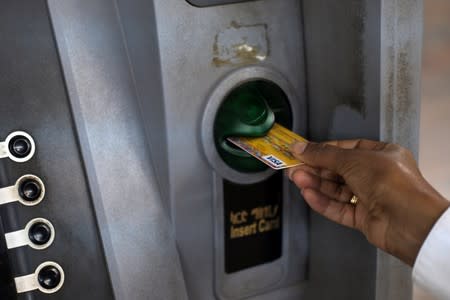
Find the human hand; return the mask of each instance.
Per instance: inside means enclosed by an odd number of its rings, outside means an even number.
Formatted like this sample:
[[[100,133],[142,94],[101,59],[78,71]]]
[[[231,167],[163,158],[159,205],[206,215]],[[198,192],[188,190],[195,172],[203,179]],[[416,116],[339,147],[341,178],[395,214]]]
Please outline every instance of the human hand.
[[[412,266],[425,239],[434,224],[443,212],[449,207],[450,203],[444,198],[423,178],[411,153],[398,145],[366,140],[350,140],[325,143],[297,143],[292,148],[293,154],[306,164],[288,170],[288,176],[301,190],[306,201],[313,210],[335,222],[361,231],[373,245],[397,257]],[[356,205],[349,203],[354,194],[359,199]]]

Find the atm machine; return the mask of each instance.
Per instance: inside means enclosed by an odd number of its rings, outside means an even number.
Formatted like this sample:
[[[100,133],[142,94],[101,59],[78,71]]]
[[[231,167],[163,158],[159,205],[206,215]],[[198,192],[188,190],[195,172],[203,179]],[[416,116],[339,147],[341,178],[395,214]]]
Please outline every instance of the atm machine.
[[[410,270],[400,262],[370,246],[360,233],[336,225],[309,211],[299,193],[281,172],[274,172],[227,142],[227,136],[261,136],[277,122],[314,141],[345,138],[372,138],[399,143],[418,153],[418,132],[422,1],[400,0],[91,0],[2,0],[0,11],[0,299],[217,299],[226,300],[249,299],[344,299],[411,300]]]

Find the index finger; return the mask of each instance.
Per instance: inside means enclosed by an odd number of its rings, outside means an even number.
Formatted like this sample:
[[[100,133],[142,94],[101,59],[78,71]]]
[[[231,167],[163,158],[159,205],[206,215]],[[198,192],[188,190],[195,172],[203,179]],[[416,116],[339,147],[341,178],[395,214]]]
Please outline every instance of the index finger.
[[[380,150],[384,148],[387,144],[386,143],[372,140],[362,139],[354,139],[350,140],[337,140],[325,142],[327,144],[335,146],[344,149],[351,149],[372,150]]]

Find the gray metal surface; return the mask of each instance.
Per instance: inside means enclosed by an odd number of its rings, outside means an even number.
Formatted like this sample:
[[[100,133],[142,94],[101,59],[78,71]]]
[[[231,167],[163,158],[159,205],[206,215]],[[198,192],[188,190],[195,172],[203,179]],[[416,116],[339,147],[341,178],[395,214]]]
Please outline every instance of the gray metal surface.
[[[12,132],[20,130],[25,131],[32,136],[36,144],[36,153],[29,161],[20,163],[7,159],[0,160],[0,187],[12,186],[16,180],[27,174],[37,175],[45,185],[45,196],[40,203],[33,206],[25,206],[17,202],[0,206],[0,220],[2,224],[2,240],[5,233],[23,229],[29,221],[35,218],[43,218],[50,221],[55,229],[55,238],[51,246],[46,249],[38,250],[27,246],[8,250],[6,260],[1,260],[2,272],[1,276],[3,284],[6,276],[17,278],[34,273],[38,266],[47,261],[57,262],[62,268],[66,277],[62,289],[55,294],[44,294],[39,291],[17,295],[17,299],[83,299],[91,298],[108,299],[113,297],[109,275],[91,199],[89,186],[86,180],[83,160],[79,148],[57,50],[54,38],[46,1],[42,0],[10,0],[1,2],[0,19],[0,38],[2,46],[0,50],[0,135],[3,139]],[[4,273],[4,265],[10,265],[10,274]],[[6,298],[2,292],[1,299],[16,299],[14,296]],[[13,291],[20,287],[13,284]]]
[[[87,270],[90,262],[102,285],[91,296],[101,299],[260,299],[411,299],[410,270],[397,261],[371,247],[361,234],[328,222],[316,214],[309,214],[295,187],[284,180],[283,255],[276,261],[227,275],[223,269],[223,179],[244,183],[256,182],[272,173],[246,175],[227,169],[214,151],[211,138],[215,110],[228,89],[252,78],[274,80],[286,91],[293,109],[294,129],[312,140],[361,137],[396,141],[417,151],[418,105],[421,37],[421,2],[401,0],[302,0],[262,0],[204,7],[194,6],[184,0],[47,0],[58,51],[49,59],[52,71],[40,77],[55,80],[57,86],[37,85],[32,77],[17,81],[24,86],[29,100],[34,93],[58,91],[42,99],[50,108],[38,122],[28,119],[20,123],[14,115],[0,120],[17,129],[31,130],[38,143],[51,139],[57,156],[37,151],[36,161],[17,167],[9,162],[1,170],[1,182],[10,185],[31,166],[44,174],[50,195],[60,195],[64,188],[54,188],[57,182],[76,182],[68,190],[78,196],[70,215],[67,204],[51,200],[49,208],[38,210],[71,243],[76,236],[96,261],[82,260],[72,247],[59,252],[53,246],[39,254],[20,250],[12,258],[14,272],[31,273],[36,262],[59,257],[67,280],[55,299],[74,299],[76,287],[82,296],[93,283],[72,270]],[[15,208],[3,210],[8,232],[22,228],[33,214],[29,211],[17,218]],[[24,109],[8,102],[7,111],[15,114]],[[43,295],[26,294],[27,299],[39,299]],[[6,90],[14,86],[12,82],[2,81]],[[55,166],[55,158],[61,159],[62,170]],[[24,64],[14,70],[27,74]],[[218,3],[198,0],[197,5]],[[3,137],[10,128],[0,128]],[[83,224],[76,223],[75,217],[85,220]],[[32,64],[33,70],[47,69]],[[57,235],[54,244],[61,248]],[[62,71],[57,67],[58,53]],[[63,150],[56,142],[63,140]]]
[[[305,28],[308,69],[308,92],[311,117],[319,114],[323,117],[310,120],[310,133],[313,138],[321,140],[340,138],[361,137],[379,139],[399,143],[409,148],[417,155],[418,145],[421,52],[422,34],[422,1],[382,0],[384,1],[340,1],[339,3],[330,1],[304,1],[305,13]],[[394,258],[378,250],[377,258],[376,299],[411,299],[411,273],[409,268]],[[315,215],[312,223],[322,224],[319,230],[327,231],[332,229]],[[356,258],[352,253],[349,262]],[[325,5],[329,8],[323,11]]]
[[[305,266],[293,262],[283,270],[283,275],[276,284],[271,280],[264,280],[271,272],[276,273],[284,262],[280,261],[247,279],[247,287],[240,285],[236,278],[234,285],[228,283],[242,274],[232,274],[227,278],[214,276],[215,261],[217,253],[214,249],[214,227],[219,217],[213,206],[213,199],[221,196],[213,180],[214,171],[206,159],[200,138],[202,120],[212,92],[230,72],[248,65],[258,64],[282,73],[299,97],[290,101],[300,101],[305,98],[304,88],[302,42],[301,30],[291,30],[295,28],[301,28],[301,16],[300,3],[296,1],[259,1],[198,9],[191,6],[186,2],[173,0],[155,1],[156,20],[158,29],[164,93],[164,111],[160,112],[166,116],[169,161],[168,165],[170,182],[169,191],[169,199],[175,231],[190,299],[209,299],[214,295],[224,299],[236,299],[275,291],[272,297],[277,298],[281,291],[290,284],[297,284],[301,278],[290,270],[297,267],[300,272]],[[220,50],[227,47],[229,52],[233,52],[232,44],[223,36],[232,39],[236,45],[241,42],[260,50],[255,57],[250,57],[238,51],[231,58],[221,54],[228,52]],[[299,201],[285,201],[292,211],[300,210],[303,204]],[[260,40],[260,28],[266,31],[266,40]],[[297,298],[301,295],[297,292],[285,295],[289,298]],[[291,239],[291,243],[304,240],[300,237]],[[177,12],[176,18],[167,18],[172,12]],[[294,112],[294,118],[301,116],[301,112]],[[258,61],[257,55],[263,56],[262,61]],[[305,132],[304,126],[296,129]],[[247,270],[242,272],[250,274],[253,270]],[[295,231],[291,222],[289,229]],[[304,243],[299,248],[308,246]],[[297,120],[304,124],[305,120]]]
[[[380,84],[381,113],[380,118],[380,136],[382,140],[397,143],[409,149],[418,157],[419,141],[419,125],[420,116],[422,44],[423,24],[423,0],[393,0],[389,1],[383,0],[381,4],[382,19],[381,19]],[[395,258],[379,250],[377,268],[377,300],[384,300],[411,299],[412,295],[411,278],[411,269]]]
[[[380,37],[380,2],[371,0],[363,1],[353,1],[303,0],[304,14],[308,91],[309,117],[309,138],[318,141],[347,138],[364,138],[379,139],[380,123]],[[369,245],[364,236],[334,224],[315,214],[311,215],[311,257],[310,274],[312,287],[308,296],[313,299],[375,299],[377,265],[376,260],[376,249]]]
[[[152,299],[186,299],[186,293],[172,229],[168,217],[168,212],[164,209],[150,157],[133,78],[131,73],[121,25],[114,2],[106,0],[89,2],[83,1],[63,1],[57,0],[49,3],[76,124],[94,202],[94,207],[98,222],[116,299],[146,299],[150,294]],[[151,14],[151,5],[147,7]]]

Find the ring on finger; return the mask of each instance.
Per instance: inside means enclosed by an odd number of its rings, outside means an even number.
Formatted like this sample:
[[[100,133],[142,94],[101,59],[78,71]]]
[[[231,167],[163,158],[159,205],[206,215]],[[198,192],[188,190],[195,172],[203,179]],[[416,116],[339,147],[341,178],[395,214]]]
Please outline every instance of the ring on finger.
[[[359,200],[359,198],[355,195],[353,195],[349,202],[351,204],[356,206]]]

